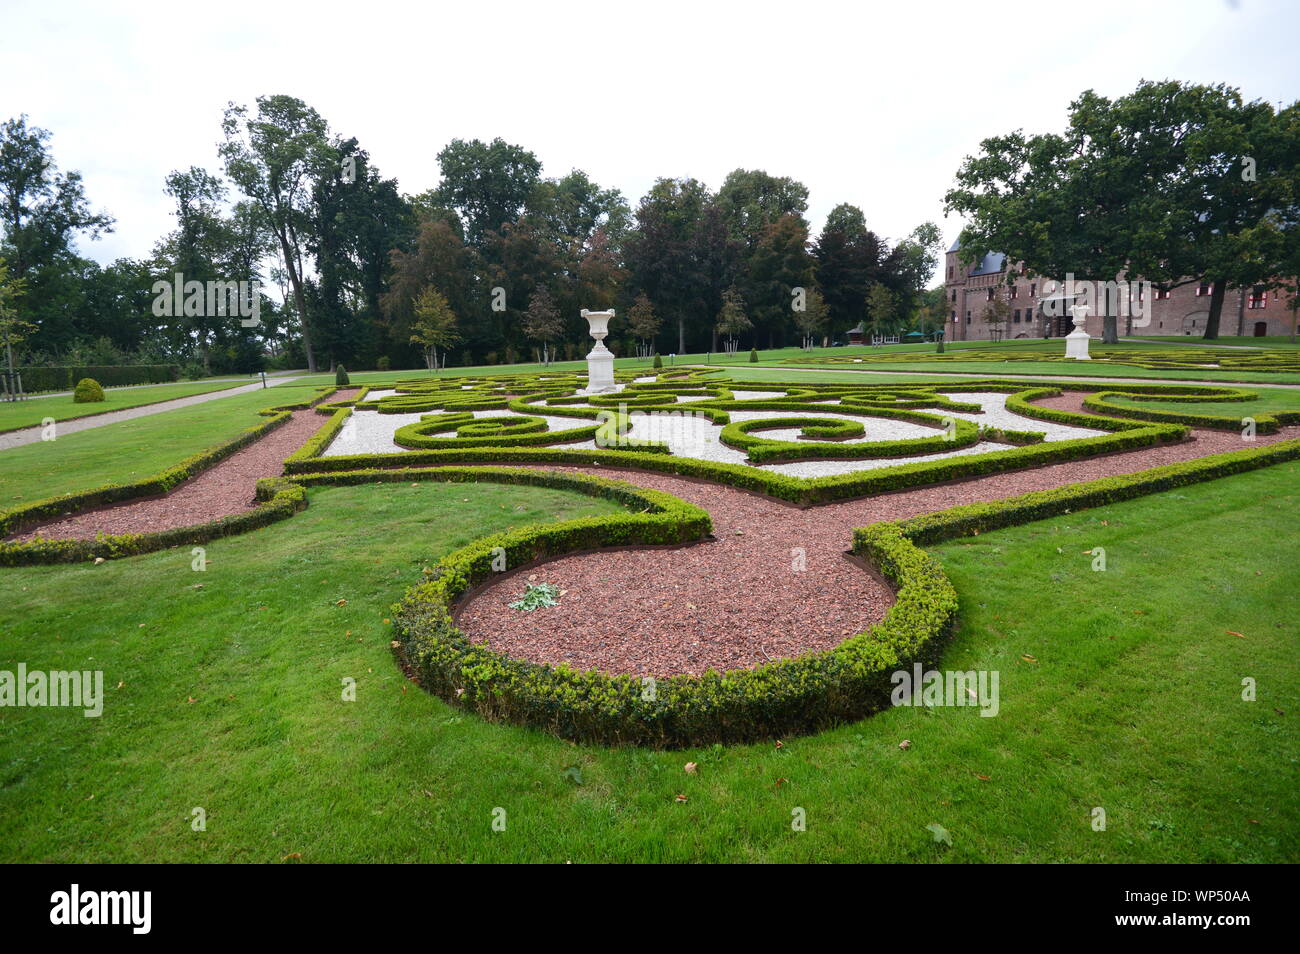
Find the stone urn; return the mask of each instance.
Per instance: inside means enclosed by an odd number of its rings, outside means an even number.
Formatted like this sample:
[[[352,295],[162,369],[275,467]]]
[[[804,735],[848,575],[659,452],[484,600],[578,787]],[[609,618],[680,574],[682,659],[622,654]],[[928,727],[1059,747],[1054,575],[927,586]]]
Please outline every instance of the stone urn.
[[[599,393],[612,391],[616,389],[613,370],[614,356],[603,343],[608,333],[608,323],[616,315],[613,309],[602,311],[591,311],[583,308],[580,313],[589,325],[589,332],[596,344],[587,356],[588,372],[588,385],[586,389],[587,393]]]

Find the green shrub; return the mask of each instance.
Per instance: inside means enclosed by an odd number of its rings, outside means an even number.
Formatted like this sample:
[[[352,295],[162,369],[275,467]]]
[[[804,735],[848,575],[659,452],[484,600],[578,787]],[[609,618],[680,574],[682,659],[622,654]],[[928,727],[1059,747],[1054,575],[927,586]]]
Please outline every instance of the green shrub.
[[[74,403],[85,403],[104,402],[105,396],[102,387],[97,381],[91,378],[83,378],[77,383],[74,393]]]
[[[662,358],[657,352],[654,356],[652,367],[656,369],[660,369],[663,367]]]
[[[749,363],[758,363],[758,356],[756,348],[752,348],[749,357]]]
[[[336,375],[335,386],[342,386],[349,385],[350,382],[347,370],[344,365],[338,364],[336,368]]]
[[[388,356],[384,355],[377,359],[376,366],[377,370],[383,372],[389,371],[391,367],[391,362]]]

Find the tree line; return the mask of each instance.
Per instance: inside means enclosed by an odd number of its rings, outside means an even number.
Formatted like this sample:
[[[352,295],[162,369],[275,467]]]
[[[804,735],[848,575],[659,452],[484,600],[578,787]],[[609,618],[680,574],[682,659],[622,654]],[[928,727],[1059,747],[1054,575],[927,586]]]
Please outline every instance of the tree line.
[[[796,179],[736,168],[715,191],[694,178],[660,178],[635,206],[579,169],[552,179],[531,150],[503,141],[453,140],[437,155],[440,183],[424,193],[405,195],[355,139],[333,133],[322,116],[300,99],[277,94],[225,109],[214,170],[199,166],[170,172],[161,187],[173,206],[174,226],[145,256],[99,265],[77,253],[75,242],[113,231],[114,218],[92,208],[79,173],[58,171],[48,133],[21,116],[0,125],[0,257],[7,266],[11,338],[22,341],[25,363],[183,363],[198,373],[254,370],[262,366],[371,368],[508,363],[530,358],[578,358],[590,345],[580,308],[618,310],[610,340],[619,354],[777,347],[836,338],[861,322],[880,332],[899,330],[920,311],[941,250],[939,229],[927,222],[896,242],[872,232],[860,207],[838,204],[815,237],[806,218],[809,189]],[[188,283],[258,280],[279,295],[263,294],[253,327],[201,306],[159,311],[157,287],[179,275]]]

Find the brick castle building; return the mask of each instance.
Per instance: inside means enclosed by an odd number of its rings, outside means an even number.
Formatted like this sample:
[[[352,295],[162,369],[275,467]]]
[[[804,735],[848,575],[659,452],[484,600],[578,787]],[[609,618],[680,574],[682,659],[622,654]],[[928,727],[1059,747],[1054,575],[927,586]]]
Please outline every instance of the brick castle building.
[[[1040,277],[1030,278],[1019,272],[1008,286],[1006,255],[991,252],[972,265],[963,265],[958,257],[959,243],[954,243],[946,255],[945,292],[948,307],[947,340],[985,340],[1058,337],[1068,334],[1073,328],[1068,305],[1061,295],[1058,282]],[[1120,336],[1201,336],[1205,331],[1212,288],[1211,283],[1191,282],[1169,290],[1153,289],[1149,323],[1119,317]],[[1293,317],[1287,306],[1288,293],[1261,287],[1227,290],[1220,321],[1220,334],[1252,337],[1290,335]],[[992,323],[985,319],[988,308],[1000,294],[1007,306],[1005,323]],[[1088,314],[1085,327],[1090,336],[1101,337],[1103,318],[1098,314]]]

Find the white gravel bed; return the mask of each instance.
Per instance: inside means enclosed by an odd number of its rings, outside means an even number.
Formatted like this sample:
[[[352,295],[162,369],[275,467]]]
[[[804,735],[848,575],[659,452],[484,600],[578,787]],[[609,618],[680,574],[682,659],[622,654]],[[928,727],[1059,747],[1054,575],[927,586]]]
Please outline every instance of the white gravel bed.
[[[725,463],[745,464],[747,454],[719,442],[721,427],[694,413],[653,416],[631,409],[630,439],[665,442],[674,455]],[[391,440],[396,430],[433,412],[392,415],[368,411],[356,411],[325,452],[325,456],[378,453],[399,453],[406,450]],[[986,410],[981,414],[951,412],[936,409],[928,412],[941,416],[949,415],[989,426],[1045,433],[1048,441],[1094,436],[1105,432],[1025,418],[1006,410],[1006,395],[998,393],[955,393],[947,395],[953,400],[980,403]],[[860,460],[823,460],[755,465],[765,470],[802,477],[827,476],[921,461],[1004,450],[1008,445],[984,442],[940,454]],[[844,443],[913,439],[934,435],[935,429],[909,422],[827,411],[730,411],[732,422],[802,416],[855,421],[865,426],[865,436]],[[584,420],[546,415],[539,408],[528,413],[543,417],[552,432],[583,426]],[[760,432],[761,436],[779,440],[798,440],[799,428],[783,428]],[[473,411],[475,418],[515,415],[515,411],[503,410]],[[594,449],[597,445],[593,440],[557,445],[566,449]],[[742,392],[751,395],[771,396],[782,392]]]
[[[322,456],[337,456],[357,454],[405,453],[408,449],[396,444],[392,438],[399,428],[420,421],[423,417],[441,412],[436,411],[405,414],[381,414],[376,411],[362,410],[353,412]],[[543,417],[549,430],[558,431],[581,427],[595,422],[577,418],[536,415]],[[514,416],[515,412],[503,409],[472,411],[475,418]],[[583,446],[566,444],[561,447]]]

